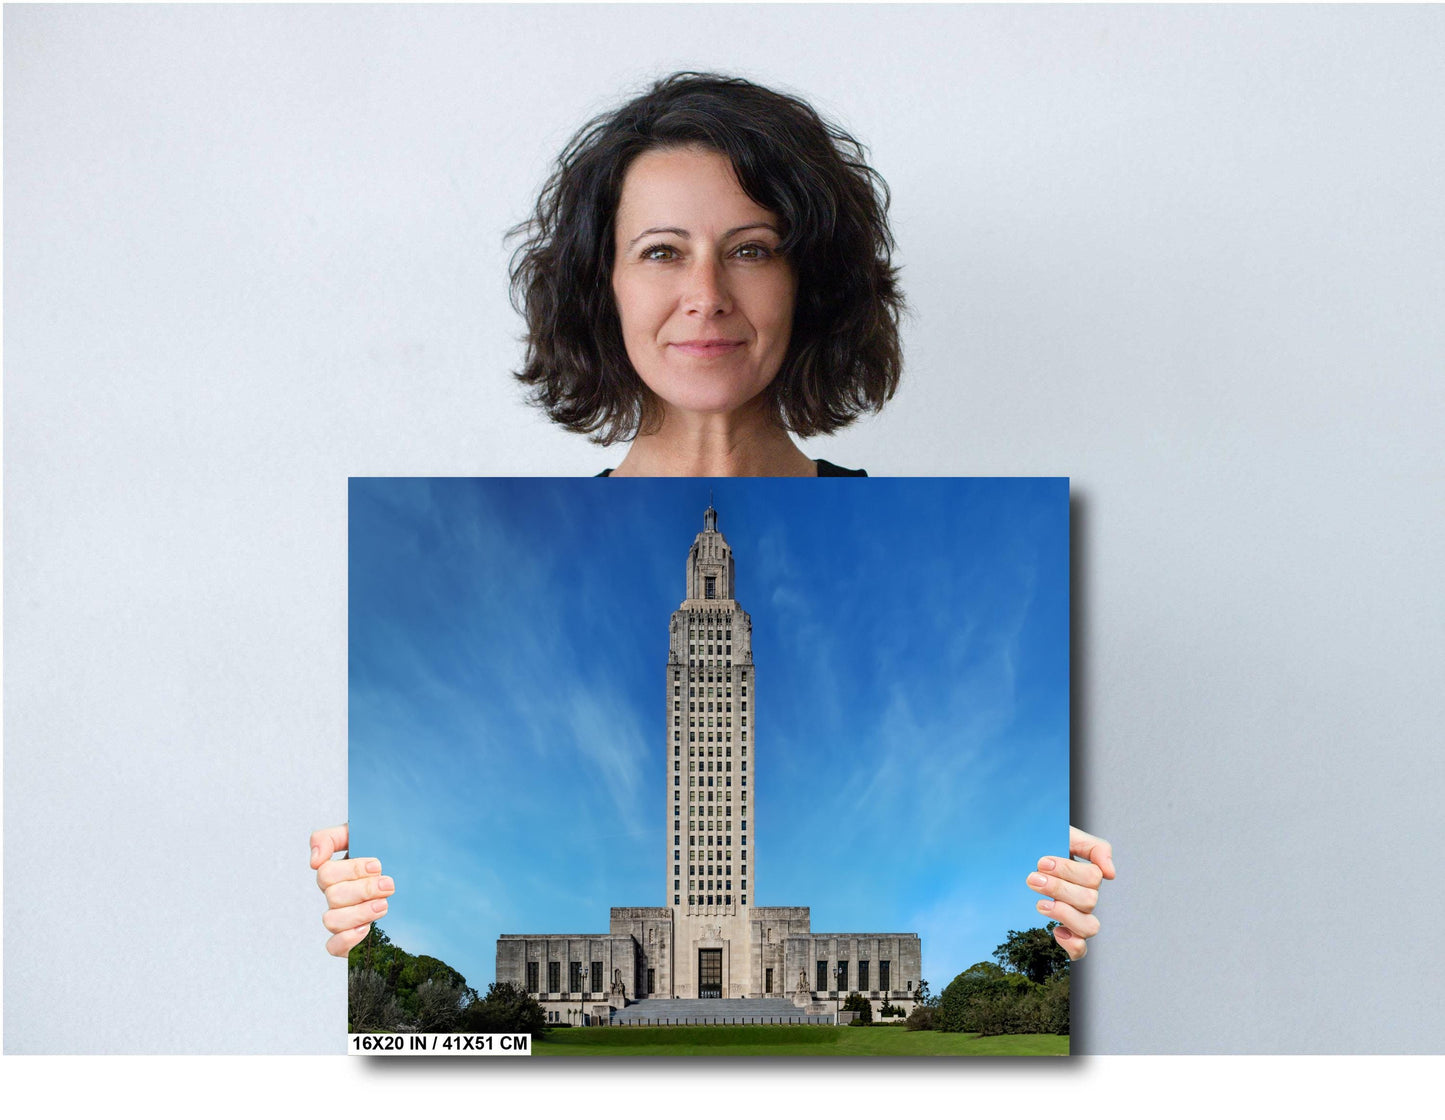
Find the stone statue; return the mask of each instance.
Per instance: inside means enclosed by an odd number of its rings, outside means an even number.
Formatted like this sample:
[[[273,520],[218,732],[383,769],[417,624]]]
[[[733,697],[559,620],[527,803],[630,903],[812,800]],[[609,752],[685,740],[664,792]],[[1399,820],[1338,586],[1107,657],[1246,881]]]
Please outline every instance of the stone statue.
[[[621,979],[620,968],[615,968],[613,980],[611,985],[610,994],[617,997],[625,997],[625,986]]]

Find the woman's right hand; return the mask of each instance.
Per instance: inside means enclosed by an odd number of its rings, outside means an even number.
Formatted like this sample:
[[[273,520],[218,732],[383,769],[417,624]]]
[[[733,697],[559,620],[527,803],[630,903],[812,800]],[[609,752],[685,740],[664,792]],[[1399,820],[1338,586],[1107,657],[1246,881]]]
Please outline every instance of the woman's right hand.
[[[335,852],[348,850],[348,824],[315,831],[311,836],[311,868],[317,872],[317,884],[326,897],[328,908],[323,917],[323,924],[333,934],[326,943],[326,950],[334,956],[344,957],[368,935],[372,923],[387,912],[389,898],[395,890],[392,878],[381,875],[381,863],[375,858],[331,859]]]

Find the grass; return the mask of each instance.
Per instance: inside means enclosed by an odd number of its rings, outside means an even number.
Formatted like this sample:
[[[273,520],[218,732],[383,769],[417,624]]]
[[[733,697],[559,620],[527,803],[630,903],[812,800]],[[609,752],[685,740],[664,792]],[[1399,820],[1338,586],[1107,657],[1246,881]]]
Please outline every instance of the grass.
[[[904,1030],[900,1027],[849,1027],[786,1025],[721,1025],[713,1026],[641,1027],[580,1027],[553,1031],[546,1040],[533,1042],[533,1053],[540,1056],[559,1055],[787,1055],[848,1056],[865,1055],[1066,1056],[1069,1052],[1068,1036],[1033,1034],[984,1037],[970,1034]]]

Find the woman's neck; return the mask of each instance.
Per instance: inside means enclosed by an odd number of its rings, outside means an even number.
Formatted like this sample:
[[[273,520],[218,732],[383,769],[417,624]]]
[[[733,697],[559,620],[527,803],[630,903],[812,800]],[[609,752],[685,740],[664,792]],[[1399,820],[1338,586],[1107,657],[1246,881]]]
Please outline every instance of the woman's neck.
[[[621,464],[611,472],[615,476],[635,476],[720,477],[735,476],[816,477],[816,464],[794,444],[788,432],[755,409],[745,414],[680,414],[670,409],[664,416],[662,424],[654,433],[636,436]]]

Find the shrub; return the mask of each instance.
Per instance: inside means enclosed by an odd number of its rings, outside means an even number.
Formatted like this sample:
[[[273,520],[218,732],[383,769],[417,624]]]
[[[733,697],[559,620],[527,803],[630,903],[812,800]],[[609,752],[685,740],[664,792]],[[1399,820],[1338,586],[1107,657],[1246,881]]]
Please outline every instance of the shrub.
[[[905,1024],[906,1029],[911,1031],[918,1030],[931,1030],[936,1029],[936,1009],[931,1006],[920,1004],[914,1008],[907,1018]]]
[[[860,993],[852,991],[843,1002],[842,1010],[858,1012],[854,1021],[854,1025],[866,1025],[871,1024],[873,1019],[871,1001]]]
[[[1003,969],[987,962],[981,962],[959,974],[944,990],[940,999],[937,1019],[938,1029],[947,1032],[976,1032],[980,1030],[975,1006],[986,994],[1008,988],[1008,981]]]
[[[1038,1026],[1039,1032],[1066,1035],[1070,1033],[1070,977],[1067,971],[1048,979],[1039,989],[1039,1000],[1040,1020]]]
[[[995,966],[985,964],[975,966],[959,976],[944,991],[936,1017],[937,1030],[972,1032],[987,1036],[1020,1033],[1046,1033],[1067,1034],[1069,1030],[1069,974],[1060,972],[1039,985],[1019,973],[1005,972]]]

